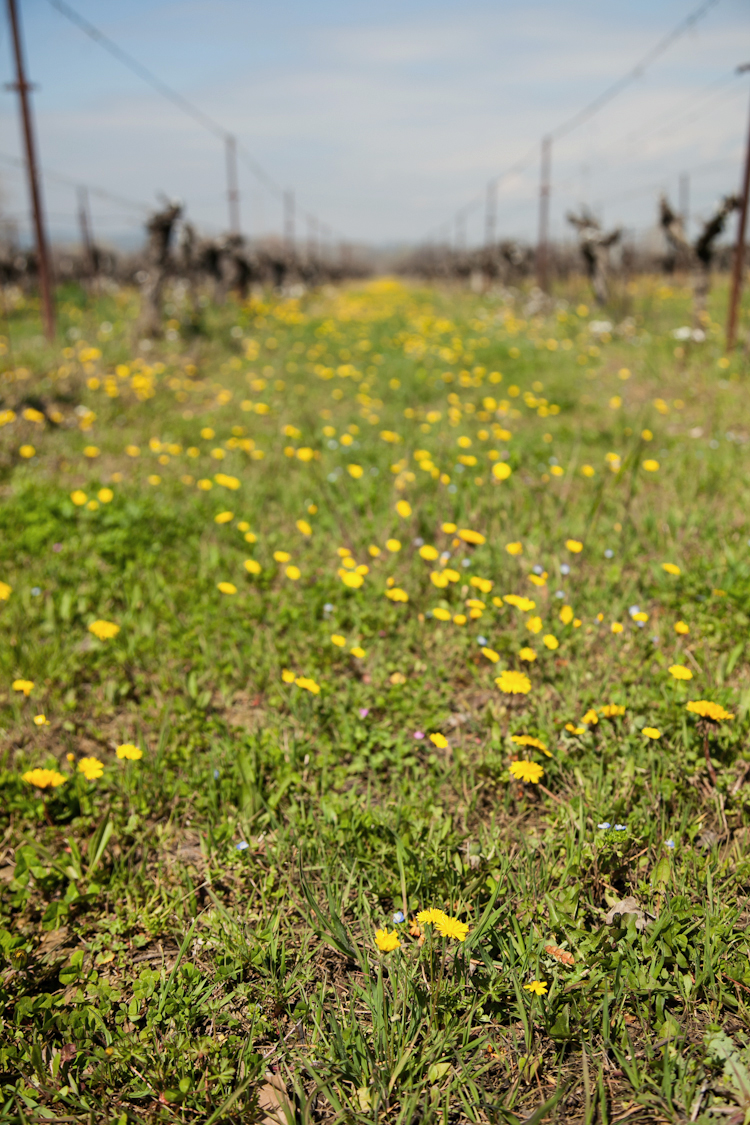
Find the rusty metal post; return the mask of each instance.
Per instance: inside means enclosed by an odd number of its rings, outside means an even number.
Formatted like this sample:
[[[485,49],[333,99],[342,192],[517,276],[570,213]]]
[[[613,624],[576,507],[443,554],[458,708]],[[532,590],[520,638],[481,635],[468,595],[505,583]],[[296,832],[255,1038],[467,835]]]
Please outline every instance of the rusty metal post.
[[[35,232],[43,322],[46,336],[50,342],[55,339],[55,314],[52,289],[51,267],[44,221],[32,119],[28,93],[31,88],[26,79],[16,0],[7,0],[15,59],[17,80],[12,86],[19,94],[29,187]]]

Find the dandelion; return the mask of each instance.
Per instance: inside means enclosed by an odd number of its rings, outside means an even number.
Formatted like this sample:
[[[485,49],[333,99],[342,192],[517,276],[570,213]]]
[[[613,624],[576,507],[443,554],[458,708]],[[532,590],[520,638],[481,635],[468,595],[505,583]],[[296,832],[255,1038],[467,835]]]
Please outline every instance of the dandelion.
[[[97,446],[89,445],[83,448],[83,452],[84,456],[90,459],[96,459],[100,454],[100,450]]]
[[[619,634],[623,632],[624,627],[621,623],[617,622],[613,622],[610,627],[613,634]]]
[[[497,663],[500,658],[498,653],[488,647],[482,647],[481,651],[484,656],[493,663]]]
[[[451,614],[449,610],[442,607],[438,607],[433,610],[433,616],[439,620],[444,621],[449,621],[451,618]]]
[[[296,520],[296,526],[299,532],[305,536],[308,537],[312,535],[312,529],[310,525],[307,521],[303,519]]]
[[[17,679],[12,682],[12,690],[21,693],[28,698],[34,686],[34,682],[29,680]]]
[[[98,498],[101,503],[109,503],[113,500],[114,496],[114,492],[110,489],[106,487],[99,490],[97,494]]]
[[[575,724],[568,722],[570,723],[566,723],[565,728],[569,733],[576,735],[580,735],[586,732],[586,727],[581,725],[576,726]]]
[[[467,621],[467,617],[463,614],[458,614],[453,616],[453,622],[457,625],[461,626],[465,625]]]
[[[438,558],[438,550],[433,546],[425,544],[419,548],[419,556],[426,561],[433,561]]]
[[[34,457],[36,453],[35,447],[30,444],[23,444],[19,449],[19,453],[22,458],[26,459],[30,459]]]
[[[646,737],[650,739],[655,740],[661,738],[661,732],[657,728],[651,727],[643,727],[641,733]]]
[[[376,929],[375,938],[378,949],[382,952],[390,952],[400,948],[401,943],[395,930],[390,932],[386,929]]]
[[[585,477],[590,478],[594,476],[596,472],[595,468],[589,464],[584,464],[581,468],[581,472]]]
[[[229,595],[235,595],[237,592],[237,587],[233,583],[226,581],[222,581],[217,584],[217,589],[224,594]]]
[[[534,609],[536,604],[533,600],[523,596],[513,595],[504,595],[502,601],[513,606],[523,612],[528,612]]]
[[[530,663],[536,661],[537,657],[536,651],[525,645],[519,652],[519,657],[522,661]]]
[[[221,525],[231,522],[234,518],[234,513],[230,511],[224,511],[217,514],[214,518],[214,523]]]
[[[340,569],[338,572],[339,576],[344,584],[348,587],[356,590],[362,586],[364,581],[363,576],[355,571],[351,571]]]
[[[444,915],[435,921],[436,928],[442,937],[450,938],[461,942],[465,942],[469,929],[468,924],[462,922],[458,919],[450,916]]]
[[[140,760],[143,756],[143,752],[141,748],[131,743],[120,744],[116,749],[116,755],[119,760],[130,760],[135,761]]]
[[[283,682],[289,684],[294,683],[296,676],[295,672],[285,669],[282,672],[282,678]]]
[[[444,749],[448,747],[448,741],[446,737],[439,733],[433,733],[429,735],[430,741],[438,748]]]
[[[471,545],[483,545],[486,541],[485,536],[478,532],[468,529],[459,529],[457,533],[458,538]]]
[[[538,616],[533,616],[526,620],[526,627],[532,634],[536,634],[540,632],[542,628],[542,619]]]
[[[82,773],[88,781],[94,781],[101,777],[104,771],[104,765],[100,760],[94,757],[84,757],[78,761],[78,771]]]
[[[312,679],[308,677],[296,677],[295,682],[296,686],[308,691],[312,694],[316,695],[320,693],[320,686]]]
[[[514,760],[510,766],[510,772],[512,777],[516,780],[537,785],[544,774],[544,769],[539,763],[528,760]]]
[[[360,479],[362,476],[364,471],[363,467],[357,464],[347,464],[347,470],[350,476],[354,479]]]
[[[675,564],[671,563],[662,563],[661,565],[663,570],[667,573],[674,576],[678,576],[682,573],[680,567]]]
[[[4,582],[0,581],[0,600],[8,600],[12,591],[12,587],[8,584]]]
[[[546,745],[539,739],[532,736],[523,734],[524,735],[511,735],[511,741],[517,745],[528,746],[539,749],[548,756],[551,756]]]
[[[570,538],[566,540],[565,547],[571,552],[576,554],[580,553],[583,549],[583,543],[579,541]]]
[[[281,564],[289,562],[291,558],[291,556],[288,552],[280,550],[274,551],[273,557],[275,561]]]
[[[259,575],[262,569],[259,563],[253,559],[246,559],[243,564],[248,573],[254,575]]]
[[[673,664],[668,670],[675,680],[690,680],[694,677],[692,671],[683,665],[677,664]]]
[[[686,708],[689,712],[697,714],[703,718],[716,722],[733,719],[735,717],[733,713],[729,713],[720,705],[714,702],[705,700],[688,701]]]
[[[355,646],[350,649],[350,654],[358,659],[363,659],[366,655],[366,651],[359,646]]]
[[[400,517],[405,519],[411,516],[412,512],[412,508],[408,501],[404,500],[400,500],[396,505],[396,511]]]
[[[656,472],[660,469],[660,464],[657,460],[653,459],[647,459],[642,462],[642,466],[645,471],[650,472]]]
[[[585,725],[594,725],[598,724],[598,713],[594,708],[588,710],[581,720],[581,723]]]
[[[389,678],[391,684],[397,686],[402,685],[406,682],[406,678],[403,673],[399,672],[393,672]]]
[[[523,986],[524,990],[528,991],[537,996],[543,996],[547,994],[548,988],[547,982],[538,980],[533,980]]]
[[[295,565],[291,565],[286,568],[285,573],[288,578],[292,581],[296,581],[300,579],[301,575],[300,569]]]
[[[559,642],[555,636],[550,634],[546,634],[548,635],[544,635],[543,640],[544,645],[550,650],[556,650],[559,646]]]
[[[495,683],[501,691],[507,694],[528,694],[531,689],[531,682],[525,673],[511,670],[505,670],[496,678]]]
[[[600,712],[603,718],[612,718],[624,715],[625,711],[625,706],[623,705],[607,704],[601,708]]]
[[[507,480],[510,476],[512,471],[510,466],[505,461],[498,461],[493,465],[492,474],[495,479],[500,481]]]
[[[389,552],[394,553],[398,553],[401,549],[401,542],[394,538],[389,538],[386,542],[386,547]]]
[[[690,630],[688,625],[683,621],[679,621],[675,623],[674,628],[675,632],[680,635],[685,635],[689,634]]]
[[[87,494],[81,490],[75,490],[70,494],[70,498],[73,504],[80,507],[86,504],[88,500]]]
[[[33,720],[34,724],[40,727],[44,726],[49,725],[49,722],[44,714],[40,712],[40,714],[34,716]]]
[[[561,622],[565,625],[569,624],[573,619],[574,614],[571,606],[565,604],[561,609],[558,616]]]
[[[416,917],[418,922],[423,925],[428,924],[437,924],[447,917],[443,911],[438,908],[430,908],[418,912]]]
[[[345,647],[346,643],[346,640],[344,636],[336,634],[330,636],[331,642],[338,647]]]
[[[67,778],[56,770],[44,769],[37,768],[26,772],[22,776],[23,781],[40,789],[54,788],[64,784]]]

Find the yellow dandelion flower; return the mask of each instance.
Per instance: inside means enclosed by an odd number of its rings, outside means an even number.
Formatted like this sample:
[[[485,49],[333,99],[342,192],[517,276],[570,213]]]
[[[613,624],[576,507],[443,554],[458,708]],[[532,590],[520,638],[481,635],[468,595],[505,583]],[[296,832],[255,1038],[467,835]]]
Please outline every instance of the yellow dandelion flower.
[[[468,924],[462,922],[458,919],[447,915],[442,915],[444,916],[436,920],[435,925],[437,930],[441,936],[462,942],[465,942],[469,929]]]
[[[282,670],[282,678],[283,682],[289,684],[294,683],[296,676],[294,672],[286,669]]]
[[[697,714],[702,717],[717,722],[734,719],[734,713],[729,713],[720,705],[714,702],[705,700],[689,701],[685,707],[689,712]]]
[[[545,743],[536,737],[525,735],[511,735],[511,741],[517,745],[530,746],[539,749],[548,756],[551,756]]]
[[[364,472],[363,467],[357,464],[347,464],[347,470],[349,474],[352,478],[356,480],[361,478]]]
[[[312,536],[312,530],[311,526],[307,521],[303,519],[296,520],[296,526],[299,532],[305,536]]]
[[[660,464],[657,460],[653,459],[647,459],[642,462],[642,466],[645,471],[650,472],[656,472],[660,469]]]
[[[278,550],[273,553],[273,557],[275,561],[281,564],[286,563],[290,561],[291,557],[290,553],[282,550]]]
[[[261,573],[261,566],[255,559],[246,559],[243,564],[247,572],[253,575],[257,575]]]
[[[88,781],[93,781],[101,777],[104,771],[104,765],[100,760],[94,757],[84,757],[78,761],[78,771],[82,773]]]
[[[386,542],[386,547],[389,552],[394,553],[398,553],[401,549],[401,542],[394,538],[389,538]]]
[[[49,722],[44,714],[40,712],[40,714],[34,716],[33,720],[34,724],[41,727],[44,726],[49,725]]]
[[[448,741],[446,737],[439,733],[433,733],[429,735],[430,741],[438,748],[448,748]]]
[[[132,742],[123,742],[123,745],[117,747],[115,751],[121,762],[139,762],[143,756],[143,750]]]
[[[496,678],[495,683],[501,691],[507,694],[526,694],[530,692],[531,688],[531,682],[527,676],[521,672],[510,670],[505,670]]]
[[[692,671],[683,665],[677,664],[673,664],[668,670],[675,680],[690,680],[694,677]]]
[[[621,623],[617,622],[613,622],[610,627],[613,634],[619,634],[623,632],[624,627]]]
[[[481,545],[485,543],[486,539],[484,535],[470,529],[459,529],[457,533],[458,538],[471,545]]]
[[[690,630],[688,625],[683,621],[677,621],[674,626],[675,632],[681,635],[685,635],[689,634]]]
[[[435,547],[424,543],[419,549],[419,556],[426,561],[433,561],[438,558],[438,552]]]
[[[348,587],[354,589],[360,588],[363,584],[364,580],[363,576],[355,571],[350,571],[342,569],[339,569],[338,574],[344,584]]]
[[[587,711],[581,719],[581,723],[585,725],[594,725],[598,724],[598,714],[596,710],[592,708]]]
[[[508,479],[512,472],[511,468],[505,461],[497,461],[492,468],[492,474],[495,479],[501,481]]]
[[[437,619],[441,621],[449,621],[451,618],[451,614],[449,610],[442,607],[438,607],[433,610],[433,616]]]
[[[526,620],[526,629],[533,634],[538,634],[542,628],[542,619],[538,616],[532,616]]]
[[[643,727],[641,733],[648,738],[654,740],[661,738],[661,732],[657,728],[651,727]]]
[[[547,982],[537,980],[533,980],[523,986],[524,990],[528,991],[538,996],[542,996],[546,995],[548,988]]]
[[[505,548],[508,554],[515,557],[521,555],[523,551],[523,544],[519,541],[507,543]]]
[[[405,519],[411,516],[412,510],[410,503],[405,500],[401,500],[396,503],[395,509],[399,516]]]
[[[561,609],[558,616],[561,622],[565,625],[570,624],[572,621],[574,616],[572,607],[568,605],[564,605]]]
[[[538,784],[544,773],[544,769],[539,763],[528,760],[516,760],[511,763],[510,768],[510,773],[514,779],[528,783],[534,784]]]
[[[78,506],[82,506],[86,504],[88,500],[87,494],[81,490],[75,490],[70,494],[70,498],[74,505]]]
[[[621,716],[625,714],[625,705],[606,704],[600,710],[601,716],[605,718],[611,718]]]
[[[482,647],[481,651],[484,656],[493,663],[497,663],[500,658],[498,653],[491,649],[487,647]]]
[[[437,924],[447,917],[443,911],[438,908],[428,908],[417,913],[417,921],[421,924]]]
[[[366,656],[366,652],[363,648],[359,646],[355,646],[350,649],[350,654],[358,659],[362,659]]]
[[[528,646],[524,646],[519,652],[519,657],[522,661],[530,663],[536,661],[537,657],[536,651]]]
[[[467,621],[466,615],[462,614],[456,614],[453,618],[454,624],[461,626],[465,625]]]
[[[21,679],[15,679],[12,684],[12,689],[17,692],[24,694],[25,698],[29,696],[34,686],[34,682],[29,680]]]
[[[382,952],[390,952],[400,948],[401,943],[395,930],[390,932],[386,929],[376,929],[375,938],[378,949]]]
[[[671,563],[662,563],[662,569],[667,573],[674,576],[678,576],[682,573],[680,567],[675,564]]]
[[[583,543],[579,541],[570,538],[566,540],[565,546],[570,552],[578,554],[583,551]]]
[[[234,513],[230,511],[224,511],[217,514],[214,518],[214,523],[221,525],[231,522],[234,518]]]
[[[88,625],[88,630],[101,641],[112,639],[117,636],[120,631],[120,626],[115,623],[103,620],[97,620]]]
[[[237,587],[233,583],[226,581],[222,581],[217,584],[217,589],[224,594],[229,595],[235,595],[237,592]]]
[[[346,647],[346,640],[344,636],[336,634],[330,636],[331,642],[338,647]]]
[[[565,724],[565,730],[572,734],[580,735],[586,732],[586,728],[584,726],[580,725],[577,726],[570,722]]]
[[[543,642],[546,647],[550,650],[555,651],[559,646],[559,642],[555,636],[550,634],[546,634],[543,638]]]
[[[22,776],[22,780],[29,784],[41,789],[58,787],[67,781],[66,777],[55,770],[37,768],[26,772]]]
[[[34,457],[36,453],[35,447],[30,444],[24,444],[20,446],[19,451],[20,456],[25,459],[30,459]]]
[[[12,587],[8,584],[4,582],[0,581],[0,600],[8,600],[12,591]]]
[[[308,691],[312,694],[316,695],[320,693],[320,686],[315,681],[308,677],[297,677],[294,682],[298,686]]]

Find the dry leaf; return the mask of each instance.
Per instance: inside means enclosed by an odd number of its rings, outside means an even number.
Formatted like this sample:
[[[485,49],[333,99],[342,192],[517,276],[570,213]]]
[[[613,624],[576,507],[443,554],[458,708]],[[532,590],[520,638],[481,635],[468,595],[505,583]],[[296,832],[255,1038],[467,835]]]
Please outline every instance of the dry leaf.
[[[557,960],[571,967],[575,964],[575,957],[569,952],[560,947],[550,944],[544,946],[547,953]]]
[[[294,1111],[283,1081],[279,1076],[269,1071],[265,1073],[265,1081],[259,1092],[258,1106],[263,1115],[261,1119],[261,1125],[286,1125],[294,1120]]]

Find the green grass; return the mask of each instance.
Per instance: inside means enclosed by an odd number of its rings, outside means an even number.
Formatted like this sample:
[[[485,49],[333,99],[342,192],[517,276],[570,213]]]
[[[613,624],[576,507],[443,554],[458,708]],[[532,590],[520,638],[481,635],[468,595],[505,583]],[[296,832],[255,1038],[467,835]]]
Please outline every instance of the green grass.
[[[705,342],[678,341],[671,333],[690,320],[687,291],[646,277],[625,288],[606,315],[585,308],[586,290],[572,284],[547,317],[524,314],[525,301],[375,283],[358,288],[191,310],[174,294],[164,339],[146,347],[133,336],[138,301],[129,290],[90,298],[72,288],[59,296],[66,350],[45,347],[32,303],[8,294],[0,383],[0,581],[1,742],[0,1115],[4,1121],[262,1122],[273,1109],[298,1122],[738,1122],[750,1120],[748,909],[750,526],[746,361],[723,355],[720,323],[707,321]],[[432,907],[469,926],[464,942],[414,918]],[[714,700],[735,717],[713,725],[686,710],[688,700]],[[504,669],[528,674],[531,691],[509,696],[495,682]],[[510,765],[522,758],[544,767],[539,783],[515,780]],[[64,782],[44,789],[23,778],[31,769],[56,769]],[[345,552],[368,570],[359,588],[343,583]],[[381,953],[375,932],[397,930],[400,948]],[[100,641],[88,626],[104,619],[120,630]],[[718,285],[711,314],[722,320],[726,289]],[[102,764],[89,781],[77,764],[92,757]],[[127,742],[143,750],[139,761],[116,756]],[[511,593],[535,601],[526,611],[502,600]],[[421,558],[421,545],[451,558]],[[547,748],[510,741],[527,734]]]

